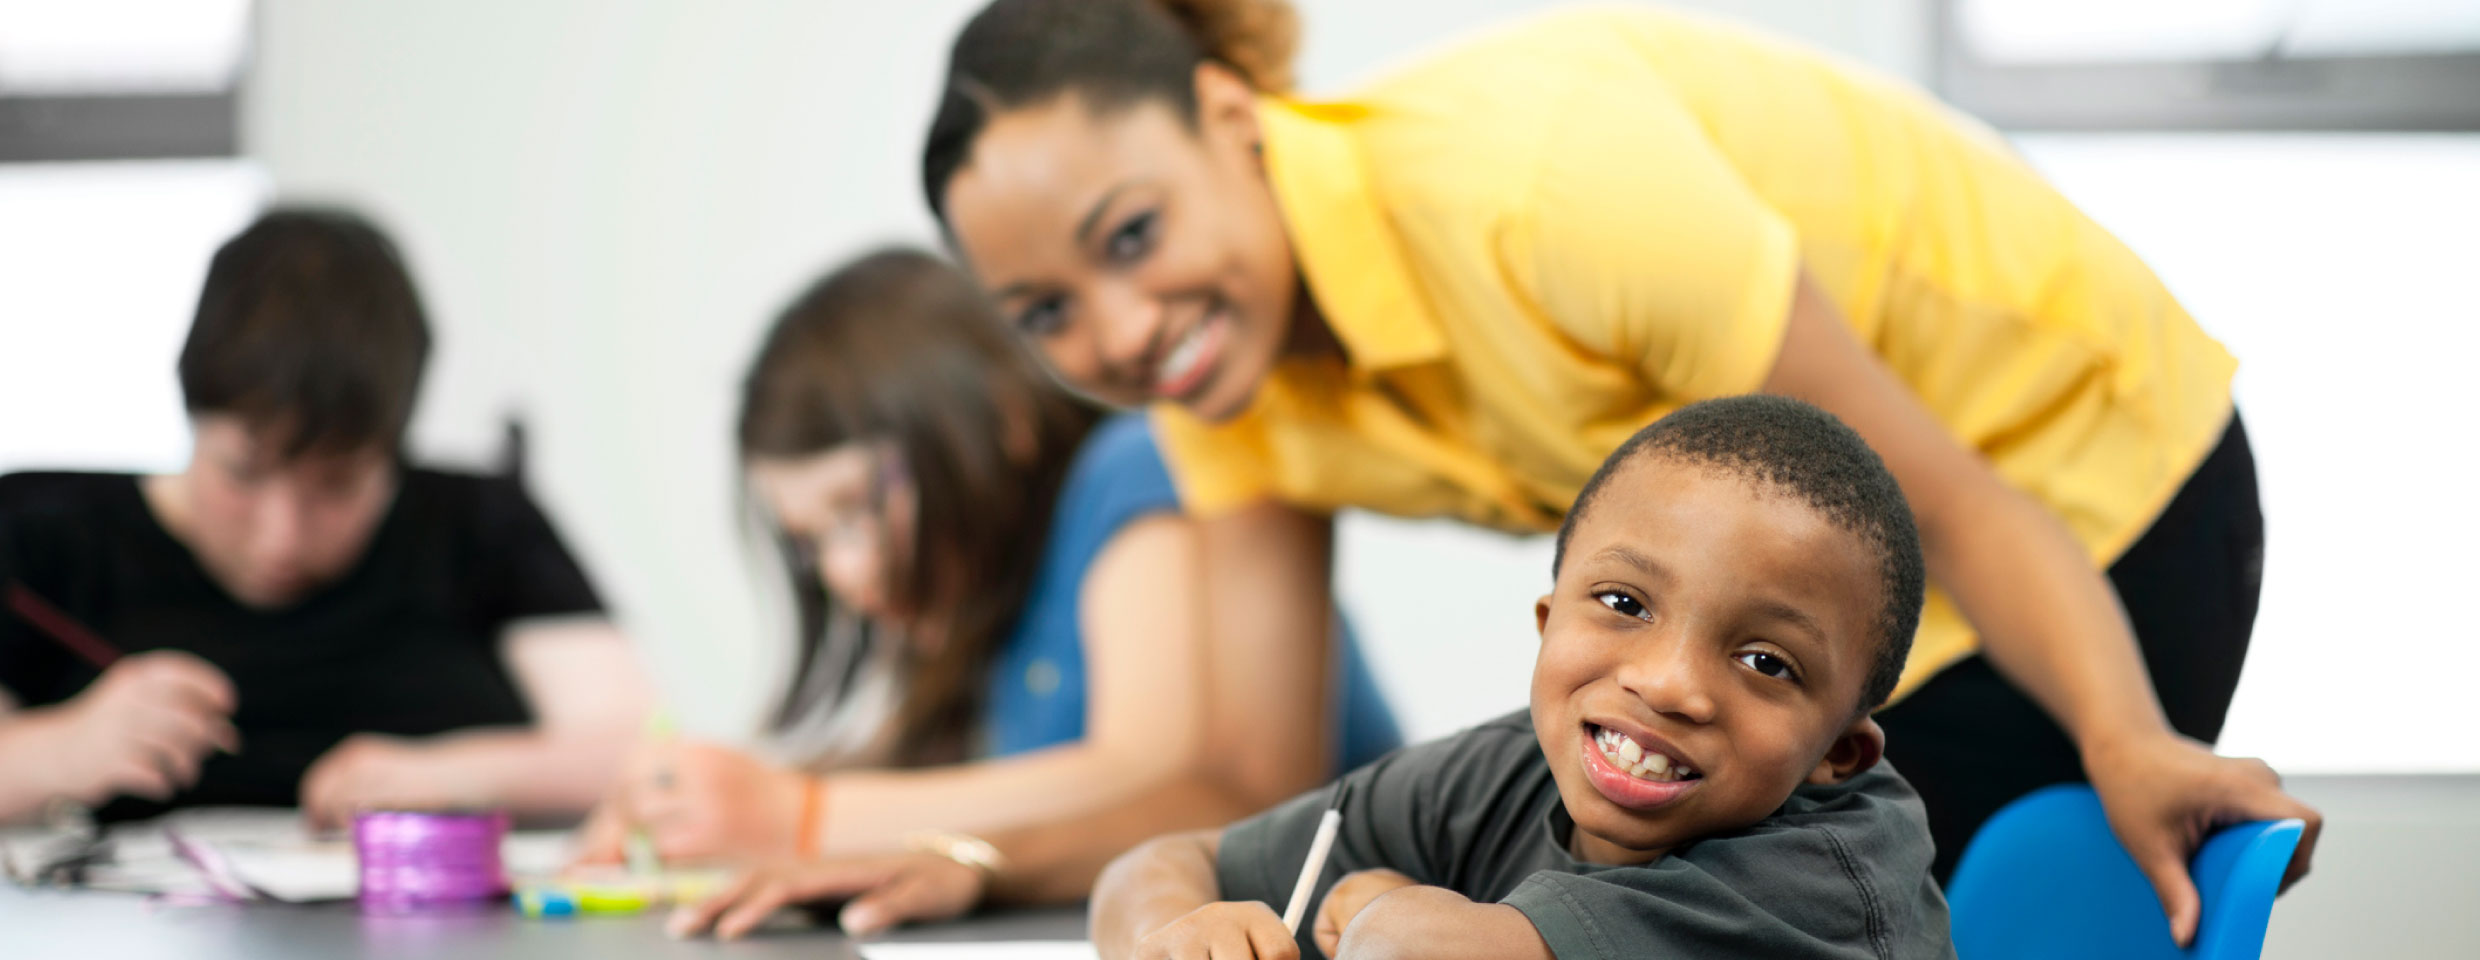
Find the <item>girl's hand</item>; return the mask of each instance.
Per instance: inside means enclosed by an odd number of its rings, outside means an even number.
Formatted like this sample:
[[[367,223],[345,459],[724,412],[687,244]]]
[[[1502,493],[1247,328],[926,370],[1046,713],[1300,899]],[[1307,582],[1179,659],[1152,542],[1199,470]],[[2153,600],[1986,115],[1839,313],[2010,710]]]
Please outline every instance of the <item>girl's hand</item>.
[[[754,929],[778,908],[794,904],[849,899],[839,914],[839,926],[850,936],[877,933],[901,923],[942,920],[961,915],[980,903],[989,879],[984,871],[938,855],[918,852],[847,860],[800,862],[781,860],[745,874],[718,893],[697,904],[679,908],[666,926],[673,937],[689,937],[711,929],[718,939],[736,939]]]
[[[643,746],[629,761],[613,794],[595,809],[581,830],[579,863],[616,863],[622,859],[627,832],[639,828],[646,830],[658,854],[667,861],[706,862],[733,860],[760,862],[793,856],[799,843],[801,807],[807,776],[722,745],[691,741],[670,741]]]

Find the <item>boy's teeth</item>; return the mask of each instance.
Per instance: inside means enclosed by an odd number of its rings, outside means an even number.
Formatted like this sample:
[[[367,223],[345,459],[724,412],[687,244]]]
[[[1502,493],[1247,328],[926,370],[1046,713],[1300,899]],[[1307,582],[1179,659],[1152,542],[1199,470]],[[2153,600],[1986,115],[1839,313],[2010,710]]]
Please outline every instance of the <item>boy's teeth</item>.
[[[1675,761],[1666,755],[1646,750],[1638,743],[1618,732],[1603,727],[1595,736],[1596,744],[1612,765],[1638,778],[1659,781],[1672,781],[1690,779],[1697,773],[1687,764]]]

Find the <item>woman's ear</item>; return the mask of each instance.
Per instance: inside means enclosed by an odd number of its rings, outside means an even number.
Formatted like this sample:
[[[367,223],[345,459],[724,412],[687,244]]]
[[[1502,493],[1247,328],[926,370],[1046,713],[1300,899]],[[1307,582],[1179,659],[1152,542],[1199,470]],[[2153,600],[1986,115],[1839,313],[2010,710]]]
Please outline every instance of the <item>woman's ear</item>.
[[[1207,59],[1196,67],[1193,85],[1196,101],[1199,132],[1210,142],[1235,144],[1253,152],[1261,140],[1257,116],[1258,92],[1239,74],[1226,65]]]
[[[1839,735],[1805,780],[1808,784],[1821,786],[1841,783],[1871,768],[1882,759],[1885,743],[1885,733],[1871,716],[1864,713],[1856,718]]]

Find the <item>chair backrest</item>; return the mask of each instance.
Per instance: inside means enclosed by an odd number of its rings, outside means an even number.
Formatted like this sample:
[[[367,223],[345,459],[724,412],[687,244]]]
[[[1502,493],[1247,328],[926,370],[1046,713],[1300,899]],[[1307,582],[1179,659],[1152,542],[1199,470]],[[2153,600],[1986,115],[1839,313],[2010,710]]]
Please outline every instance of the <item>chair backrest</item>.
[[[2153,888],[2112,834],[2098,799],[2088,785],[2051,786],[2019,798],[1990,819],[1967,846],[1947,891],[1959,960],[2039,960],[2043,958],[2256,958],[2260,953],[2273,899],[2304,827],[2300,820],[2258,821],[2225,828],[2209,838],[2190,865],[2203,905],[2198,935],[2186,951],[2174,945]]]

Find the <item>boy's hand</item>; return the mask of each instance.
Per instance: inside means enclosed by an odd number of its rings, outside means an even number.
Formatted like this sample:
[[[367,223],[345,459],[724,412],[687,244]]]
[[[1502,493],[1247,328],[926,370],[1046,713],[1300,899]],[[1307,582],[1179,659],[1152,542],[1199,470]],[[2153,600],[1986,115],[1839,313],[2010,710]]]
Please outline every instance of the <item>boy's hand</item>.
[[[1418,885],[1413,879],[1398,872],[1382,868],[1357,871],[1346,876],[1331,887],[1320,905],[1313,923],[1313,938],[1322,953],[1329,958],[1336,956],[1342,933],[1363,908],[1378,897],[1401,887]]]
[[[240,739],[229,719],[237,701],[230,680],[212,664],[182,651],[160,650],[126,656],[115,663],[87,688],[56,710],[42,712],[58,735],[46,737],[51,762],[41,765],[62,793],[83,803],[99,804],[120,793],[164,801],[194,783],[205,757],[215,751],[237,752]],[[37,776],[35,771],[20,771],[11,776]]]
[[[849,935],[870,935],[904,922],[949,919],[971,910],[983,897],[989,877],[981,870],[935,854],[913,853],[830,861],[780,862],[751,871],[704,901],[677,909],[666,926],[673,937],[687,937],[711,929],[719,939],[735,939],[752,931],[778,908],[799,903],[851,898],[839,914],[839,926]]]
[[[1286,929],[1280,916],[1263,902],[1212,902],[1145,936],[1136,944],[1131,960],[1298,960],[1299,952],[1292,933]]]
[[[433,761],[434,751],[417,741],[375,734],[351,734],[313,762],[306,771],[298,789],[306,826],[315,833],[351,827],[355,812],[374,809],[432,810],[484,805],[469,785],[461,783],[454,767]]]

